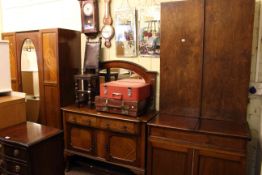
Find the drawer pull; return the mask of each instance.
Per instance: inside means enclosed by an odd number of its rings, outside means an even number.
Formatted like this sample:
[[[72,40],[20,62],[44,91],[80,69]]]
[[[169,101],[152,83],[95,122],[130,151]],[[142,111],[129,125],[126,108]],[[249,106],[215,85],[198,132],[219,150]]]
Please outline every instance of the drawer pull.
[[[2,143],[1,145],[0,143],[0,149],[4,148],[3,147]]]
[[[13,153],[14,156],[18,156],[20,152],[19,150],[15,149]]]
[[[91,125],[91,121],[90,120],[86,120],[85,122],[87,125]]]
[[[16,165],[15,168],[15,172],[18,173],[20,172],[21,168],[19,165]]]
[[[110,129],[110,124],[106,124],[106,128],[109,129]]]

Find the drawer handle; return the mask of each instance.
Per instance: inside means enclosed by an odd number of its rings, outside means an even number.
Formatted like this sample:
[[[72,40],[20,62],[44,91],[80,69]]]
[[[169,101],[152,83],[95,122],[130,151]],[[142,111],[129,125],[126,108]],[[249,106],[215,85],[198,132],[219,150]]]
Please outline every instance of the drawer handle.
[[[18,156],[20,152],[18,149],[15,149],[13,153],[14,156]]]
[[[1,145],[0,143],[0,149],[4,148],[3,147],[2,143]]]
[[[20,172],[21,168],[19,165],[16,165],[15,168],[15,172],[18,173]]]
[[[87,125],[91,125],[91,121],[89,120],[87,120],[85,121]]]
[[[110,124],[106,124],[106,128],[109,129],[110,129]]]

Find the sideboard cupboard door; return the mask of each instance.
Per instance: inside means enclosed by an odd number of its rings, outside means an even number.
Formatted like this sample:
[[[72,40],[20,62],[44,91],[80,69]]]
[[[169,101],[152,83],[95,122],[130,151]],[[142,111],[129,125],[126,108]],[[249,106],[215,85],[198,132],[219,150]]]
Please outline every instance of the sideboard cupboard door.
[[[96,135],[94,129],[88,127],[77,125],[72,124],[68,124],[67,129],[66,139],[68,143],[66,144],[68,149],[73,150],[87,154],[96,156]]]
[[[161,75],[167,75],[165,76],[161,76],[160,82],[161,86],[160,101],[160,109],[161,113],[198,117],[200,114],[200,109],[201,105],[200,101],[201,95],[202,71],[203,41],[203,24],[204,17],[203,4],[203,0],[197,0],[193,1],[183,1],[162,3],[161,8],[161,56],[160,69]]]
[[[195,164],[194,175],[242,175],[246,175],[246,164],[245,157],[240,155],[235,154],[231,154],[221,153],[222,152],[217,153],[213,151],[209,151],[197,150],[195,152]]]
[[[173,144],[167,141],[157,140],[151,140],[148,144],[148,154],[147,175],[191,175],[192,167],[193,151],[194,150],[187,147],[178,145],[177,144]]]
[[[15,33],[4,33],[3,36],[3,40],[8,40],[9,42],[9,47],[10,63],[11,78],[11,82],[12,90],[14,91],[18,91],[19,84],[18,83],[18,71],[17,73],[18,64],[16,54],[16,44]]]
[[[127,164],[136,166],[139,164],[140,160],[140,152],[138,152],[140,147],[139,148],[138,138],[135,136],[111,132],[108,132],[107,137],[107,143],[105,146],[105,147],[107,154],[107,160],[114,162],[119,163]]]
[[[203,117],[212,119],[227,120],[242,122],[246,122],[246,114],[248,98],[248,89],[250,73],[250,67],[253,24],[254,8],[254,0],[207,0],[205,8],[205,37],[203,81],[202,115]]]

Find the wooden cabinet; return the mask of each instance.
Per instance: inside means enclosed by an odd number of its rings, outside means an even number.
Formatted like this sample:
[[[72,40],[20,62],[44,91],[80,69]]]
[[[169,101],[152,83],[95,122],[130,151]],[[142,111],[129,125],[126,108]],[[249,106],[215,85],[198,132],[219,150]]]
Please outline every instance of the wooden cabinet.
[[[56,29],[47,29],[13,33],[4,33],[3,38],[10,41],[10,51],[11,73],[13,90],[22,91],[21,60],[20,56],[22,52],[21,48],[25,40],[28,38],[32,40],[35,46],[37,54],[37,60],[39,75],[40,103],[40,122],[46,125],[59,128],[62,128],[62,115],[60,109],[62,107],[74,103],[74,74],[77,74],[81,65],[81,54],[80,47],[81,43],[80,32],[66,29]]]
[[[83,108],[79,108],[75,106],[69,106],[63,108],[65,149],[65,153],[69,155],[74,154],[83,156],[97,160],[128,168],[136,174],[145,174],[145,160],[146,138],[146,123],[155,116],[155,112],[139,117],[141,118],[136,118],[107,113],[97,112],[93,109]]]
[[[161,3],[161,51],[160,74],[160,108],[159,115],[148,123],[148,170],[147,175],[158,175],[162,174],[169,175],[246,175],[246,149],[247,143],[250,138],[250,133],[246,119],[246,113],[248,98],[248,89],[250,68],[254,5],[254,0],[241,1],[235,0],[229,2],[225,0],[195,0],[193,1],[182,1],[165,3]]]
[[[34,123],[30,122],[26,122],[21,124],[12,126],[1,130],[0,133],[0,173],[6,175],[12,174],[21,175],[64,175],[63,160],[63,135],[61,131],[57,129],[47,127]]]

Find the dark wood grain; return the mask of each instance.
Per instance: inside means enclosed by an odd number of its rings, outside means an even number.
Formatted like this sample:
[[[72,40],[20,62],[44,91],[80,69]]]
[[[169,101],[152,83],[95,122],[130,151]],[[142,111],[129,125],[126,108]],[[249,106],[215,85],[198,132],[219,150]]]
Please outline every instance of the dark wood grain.
[[[163,3],[161,6],[161,42],[160,81],[160,112],[169,114],[199,117],[200,113],[200,106],[202,75],[203,38],[203,24],[204,17],[203,4],[203,0],[197,0],[193,1],[181,1],[173,3]]]
[[[234,0],[229,2],[225,0],[199,0],[195,1],[188,1],[163,3],[161,7],[161,38],[160,111],[159,115],[148,123],[148,152],[147,175],[160,174],[221,175],[246,175],[247,144],[250,138],[250,132],[246,121],[247,93],[249,81],[254,4],[253,0],[242,1]],[[193,36],[197,40],[190,39],[187,43],[186,34],[191,31],[189,36]],[[180,43],[181,38],[185,38],[184,42]],[[194,58],[199,58],[197,62]],[[191,19],[195,19],[192,23]]]
[[[236,122],[242,122],[246,120],[246,114],[248,99],[248,91],[250,72],[251,51],[252,45],[253,18],[254,14],[254,0],[249,0],[245,1],[241,0],[234,0],[230,1],[222,0],[214,0],[212,1],[206,1],[205,12],[205,37],[204,62],[203,85],[202,108],[202,117],[206,118],[215,119],[230,120]]]

